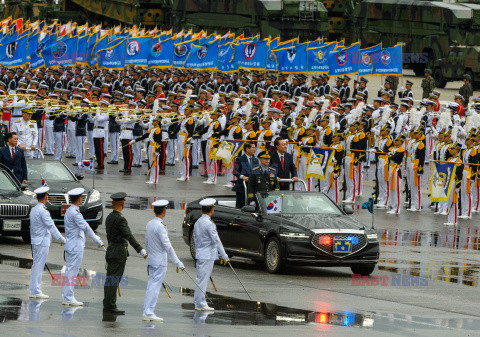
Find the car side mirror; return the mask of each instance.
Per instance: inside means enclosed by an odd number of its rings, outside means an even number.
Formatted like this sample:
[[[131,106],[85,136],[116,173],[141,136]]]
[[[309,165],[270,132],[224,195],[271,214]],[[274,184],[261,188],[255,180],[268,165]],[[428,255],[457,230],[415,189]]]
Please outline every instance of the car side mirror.
[[[77,180],[81,180],[85,178],[84,177],[82,174],[75,174],[75,176]]]
[[[344,205],[343,207],[343,211],[348,215],[350,215],[354,213],[353,209],[352,208],[352,207]]]
[[[20,188],[22,192],[23,191],[24,191],[28,189],[28,185],[26,184],[21,184]]]
[[[242,212],[251,213],[255,213],[256,209],[255,210],[255,206],[249,205],[245,205],[247,206],[243,206],[241,210]]]

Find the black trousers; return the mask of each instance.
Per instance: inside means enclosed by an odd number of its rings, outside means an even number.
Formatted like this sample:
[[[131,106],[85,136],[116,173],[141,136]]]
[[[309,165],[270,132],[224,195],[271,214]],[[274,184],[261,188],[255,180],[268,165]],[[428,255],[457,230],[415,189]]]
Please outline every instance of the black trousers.
[[[123,275],[126,263],[126,260],[120,259],[108,259],[107,262],[107,267],[106,278],[104,288],[104,293],[103,308],[109,310],[117,308],[116,304],[117,294],[117,289],[119,285]]]
[[[207,142],[209,141],[205,140],[202,140],[201,143],[201,147],[202,159],[203,163],[204,161],[206,164],[209,159],[207,158],[206,157],[206,150]]]
[[[129,145],[130,140],[128,139],[121,139],[122,152],[124,160],[124,170],[131,170],[132,161],[133,159],[132,151],[132,147],[133,146]]]
[[[98,168],[104,168],[104,138],[94,138],[94,144],[96,158]]]
[[[167,142],[163,141],[159,144],[160,146],[156,149],[156,153],[158,153],[159,154],[158,159],[159,162],[156,164],[159,166],[159,170],[165,171],[166,155],[166,146]]]

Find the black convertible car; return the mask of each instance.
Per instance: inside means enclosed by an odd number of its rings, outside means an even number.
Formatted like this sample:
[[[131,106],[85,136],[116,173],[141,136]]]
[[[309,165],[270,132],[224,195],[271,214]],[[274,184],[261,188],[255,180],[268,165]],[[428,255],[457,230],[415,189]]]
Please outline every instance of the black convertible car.
[[[67,192],[72,189],[80,187],[85,189],[85,192],[80,210],[85,219],[93,230],[96,230],[103,220],[103,205],[99,191],[91,188],[81,183],[84,175],[75,174],[62,162],[56,160],[40,159],[31,159],[27,161],[29,190],[33,190],[41,186],[43,179],[50,189],[47,207],[57,227],[63,227],[64,215],[67,209],[70,205],[70,201]]]
[[[368,275],[372,273],[379,259],[379,244],[376,232],[348,215],[352,213],[351,209],[341,209],[323,193],[296,191],[276,191],[274,192],[260,192],[256,194],[255,205],[245,206],[241,209],[235,208],[235,195],[213,196],[217,201],[212,219],[215,223],[221,240],[229,256],[245,257],[260,262],[264,262],[268,272],[275,273],[282,271],[287,264],[322,266],[349,266],[354,274]],[[202,213],[198,200],[188,204],[183,224],[183,239],[190,247],[191,254],[195,259],[195,247],[193,239],[193,226]]]

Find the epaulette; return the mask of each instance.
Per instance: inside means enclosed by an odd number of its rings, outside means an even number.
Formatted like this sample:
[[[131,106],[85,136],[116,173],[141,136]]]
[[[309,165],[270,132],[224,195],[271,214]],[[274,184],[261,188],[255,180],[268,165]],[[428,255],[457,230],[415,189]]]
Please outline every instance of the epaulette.
[[[252,171],[255,170],[260,170],[260,168],[258,165],[256,168],[255,166],[252,170]]]
[[[269,170],[275,172],[276,172],[276,169],[271,167],[269,167]]]
[[[20,123],[21,121],[20,120],[16,120],[15,123]]]
[[[36,123],[36,120],[30,120],[31,123]]]

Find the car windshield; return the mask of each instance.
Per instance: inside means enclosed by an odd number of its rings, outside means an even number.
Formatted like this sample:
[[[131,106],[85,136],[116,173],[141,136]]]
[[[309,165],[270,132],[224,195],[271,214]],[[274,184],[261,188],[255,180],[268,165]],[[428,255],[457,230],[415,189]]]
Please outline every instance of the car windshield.
[[[273,194],[263,193],[263,197],[265,204],[267,213],[299,214],[335,215],[341,215],[343,214],[333,202],[326,196],[322,194],[310,193],[287,193],[282,196],[277,193]]]
[[[30,181],[36,181],[44,179],[48,184],[48,181],[75,181],[74,176],[70,172],[61,162],[55,161],[29,160],[31,161],[27,161],[28,175]]]
[[[0,190],[3,191],[18,191],[16,184],[14,183],[13,178],[9,176],[4,170],[0,171]]]

